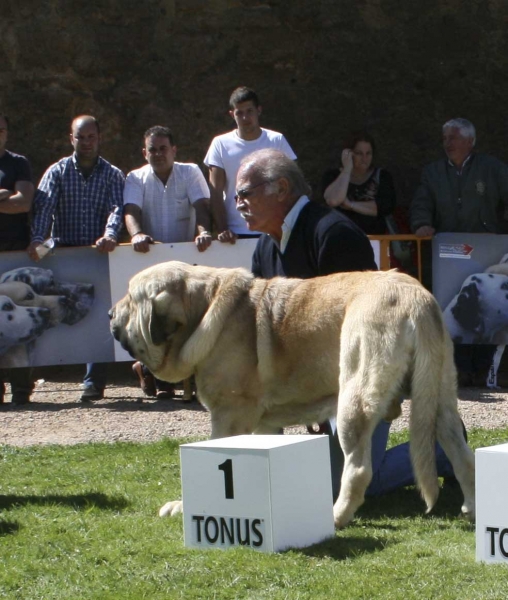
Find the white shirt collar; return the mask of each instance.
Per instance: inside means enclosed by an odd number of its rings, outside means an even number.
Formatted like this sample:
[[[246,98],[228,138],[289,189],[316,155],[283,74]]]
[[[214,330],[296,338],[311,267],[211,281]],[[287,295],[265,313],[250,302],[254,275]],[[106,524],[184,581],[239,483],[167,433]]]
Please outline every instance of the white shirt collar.
[[[292,230],[301,211],[304,207],[310,201],[308,197],[304,195],[300,197],[296,203],[293,206],[286,216],[282,225],[282,237],[279,245],[281,253],[284,253],[288,243]]]

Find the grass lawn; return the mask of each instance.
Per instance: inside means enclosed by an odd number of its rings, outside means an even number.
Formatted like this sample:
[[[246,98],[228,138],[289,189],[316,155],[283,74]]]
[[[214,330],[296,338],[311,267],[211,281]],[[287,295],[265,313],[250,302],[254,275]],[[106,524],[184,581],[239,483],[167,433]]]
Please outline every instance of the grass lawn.
[[[262,554],[246,548],[207,551],[187,550],[183,545],[182,518],[161,519],[156,515],[163,502],[180,497],[178,446],[183,440],[170,440],[153,444],[91,444],[68,447],[61,446],[20,448],[0,446],[0,598],[19,599],[184,599],[373,599],[502,599],[508,597],[508,566],[476,564],[474,527],[456,518],[461,506],[460,489],[445,488],[431,517],[423,514],[424,506],[415,489],[405,489],[378,499],[368,499],[352,525],[336,534],[334,539],[313,547],[276,554]],[[507,442],[508,429],[492,431],[479,430],[468,433],[474,448]],[[392,444],[402,441],[403,433],[391,437]]]

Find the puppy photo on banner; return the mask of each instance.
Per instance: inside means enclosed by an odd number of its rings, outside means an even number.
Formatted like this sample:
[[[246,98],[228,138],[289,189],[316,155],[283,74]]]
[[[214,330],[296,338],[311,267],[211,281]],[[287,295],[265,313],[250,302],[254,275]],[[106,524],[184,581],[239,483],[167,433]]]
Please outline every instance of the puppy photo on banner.
[[[489,373],[487,383],[488,387],[497,387],[497,371],[505,346],[508,342],[508,235],[456,233],[443,233],[434,236],[432,249],[433,261],[433,292],[444,313],[444,321],[454,342],[458,344],[493,344],[498,346]]]
[[[114,345],[108,334],[108,319],[107,312],[111,302],[108,257],[100,254],[93,248],[59,248],[54,254],[50,254],[38,263],[31,261],[25,252],[3,252],[0,256],[0,302],[2,318],[0,322],[0,368],[114,361]],[[19,328],[25,319],[25,312],[32,319],[32,329],[29,333]]]

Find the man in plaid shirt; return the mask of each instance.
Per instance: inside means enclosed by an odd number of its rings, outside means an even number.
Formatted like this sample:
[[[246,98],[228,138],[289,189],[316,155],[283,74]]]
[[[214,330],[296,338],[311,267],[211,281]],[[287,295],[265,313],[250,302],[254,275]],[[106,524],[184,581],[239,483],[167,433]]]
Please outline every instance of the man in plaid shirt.
[[[99,156],[100,134],[99,122],[92,116],[82,115],[72,120],[70,140],[75,152],[70,156],[63,158],[48,168],[40,183],[34,200],[31,242],[28,248],[28,254],[35,261],[39,260],[37,249],[48,235],[52,235],[58,246],[86,246],[95,245],[99,252],[106,253],[115,250],[122,223],[124,175],[120,170]],[[107,363],[88,363],[84,382],[84,390],[80,401],[102,400],[106,383]]]

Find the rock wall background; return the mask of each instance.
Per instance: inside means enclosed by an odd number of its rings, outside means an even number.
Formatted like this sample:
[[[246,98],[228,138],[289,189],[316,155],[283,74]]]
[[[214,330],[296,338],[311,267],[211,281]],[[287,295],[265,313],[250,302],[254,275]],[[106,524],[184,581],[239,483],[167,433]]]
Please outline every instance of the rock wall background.
[[[232,128],[227,103],[231,90],[243,84],[258,90],[264,110],[262,124],[286,133],[310,182],[316,187],[324,170],[337,162],[343,137],[352,129],[367,127],[379,141],[378,163],[390,169],[399,186],[401,204],[408,202],[418,182],[421,166],[440,156],[441,124],[456,115],[471,119],[478,129],[478,148],[508,161],[507,116],[508,4],[502,0],[314,0],[92,0],[22,0],[0,0],[0,109],[11,117],[10,149],[29,156],[37,179],[48,165],[69,152],[69,121],[79,113],[92,113],[100,119],[103,132],[102,155],[125,171],[142,165],[141,138],[145,129],[154,124],[169,124],[176,136],[181,160],[201,163],[212,137]]]

